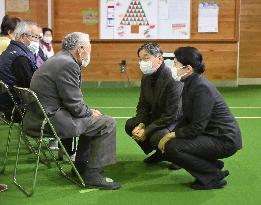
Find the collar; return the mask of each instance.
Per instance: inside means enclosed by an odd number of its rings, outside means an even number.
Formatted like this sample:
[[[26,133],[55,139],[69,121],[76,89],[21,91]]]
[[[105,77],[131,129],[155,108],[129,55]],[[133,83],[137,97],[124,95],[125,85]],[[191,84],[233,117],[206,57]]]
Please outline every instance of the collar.
[[[157,70],[157,71],[152,74],[151,73],[151,78],[155,79],[159,79],[158,78],[162,72],[163,68],[164,70],[165,65],[164,61]]]
[[[200,77],[202,75],[197,73],[193,73],[186,78],[181,81],[184,82],[184,89],[185,89],[189,88],[193,81],[194,81]]]

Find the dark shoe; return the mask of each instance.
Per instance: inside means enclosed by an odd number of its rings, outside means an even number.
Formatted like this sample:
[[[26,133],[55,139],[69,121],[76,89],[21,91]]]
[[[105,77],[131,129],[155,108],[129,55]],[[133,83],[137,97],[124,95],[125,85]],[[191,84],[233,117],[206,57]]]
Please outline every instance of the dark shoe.
[[[203,184],[198,181],[195,181],[191,186],[192,189],[199,190],[205,190],[216,189],[223,188],[226,184],[227,186],[227,181],[223,179],[223,180],[218,181],[214,181],[208,184]]]
[[[200,181],[196,179],[194,183],[192,183],[191,187],[192,189],[201,190],[205,190],[216,189],[223,188],[227,183],[227,181],[223,179],[230,174],[228,170],[224,170],[226,171],[223,171],[213,180],[207,184],[204,184],[200,182]]]
[[[111,179],[103,176],[99,173],[102,172],[102,169],[91,168],[87,168],[85,172],[84,173],[80,172],[79,173],[83,179],[85,183],[85,187],[88,188],[94,188],[108,190],[115,190],[120,188],[120,184],[115,182]],[[76,177],[76,174],[74,170],[72,169],[71,171],[73,176]]]
[[[143,162],[147,164],[152,164],[160,162],[164,160],[164,158],[162,154],[158,151],[155,152],[155,153],[150,156],[146,158],[145,158]]]
[[[178,165],[173,163],[169,165],[168,168],[170,170],[178,170],[182,168],[183,167],[181,167]]]
[[[94,188],[108,190],[115,190],[120,188],[120,184],[115,182],[111,179],[101,175],[99,172],[101,170],[93,168],[90,168],[86,170],[82,177],[85,183],[86,188]]]
[[[221,170],[224,168],[224,162],[221,160],[217,160],[216,163],[217,168]]]

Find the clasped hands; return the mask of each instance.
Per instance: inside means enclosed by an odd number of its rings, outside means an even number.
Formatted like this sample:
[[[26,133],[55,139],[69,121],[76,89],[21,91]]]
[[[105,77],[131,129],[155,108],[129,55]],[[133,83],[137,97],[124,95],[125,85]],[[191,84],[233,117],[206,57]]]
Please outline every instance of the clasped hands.
[[[145,141],[146,137],[145,132],[145,124],[143,123],[141,123],[133,129],[132,134],[132,138],[137,141]]]

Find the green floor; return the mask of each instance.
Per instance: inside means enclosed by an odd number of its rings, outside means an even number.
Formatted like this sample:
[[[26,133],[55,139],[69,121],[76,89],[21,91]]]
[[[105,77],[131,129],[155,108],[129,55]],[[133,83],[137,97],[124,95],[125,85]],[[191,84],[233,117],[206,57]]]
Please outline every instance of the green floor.
[[[12,182],[12,175],[16,152],[17,134],[13,135],[13,139],[11,145],[11,150],[6,173],[0,176],[0,183],[6,183],[9,187],[8,191],[0,194],[0,205],[37,204],[53,204],[57,205],[76,204],[109,204],[116,205],[135,204],[133,205],[143,204],[187,204],[191,205],[202,204],[217,205],[215,204],[244,205],[257,204],[261,203],[261,178],[260,174],[261,166],[260,160],[261,152],[261,106],[261,86],[241,86],[238,88],[224,88],[220,89],[232,111],[237,118],[241,128],[243,139],[243,149],[234,156],[225,160],[225,168],[229,169],[231,175],[227,178],[228,182],[228,186],[221,190],[199,191],[191,190],[188,186],[193,179],[190,175],[183,170],[175,171],[170,171],[166,169],[166,163],[162,163],[154,166],[146,166],[142,161],[145,156],[133,141],[124,133],[124,126],[126,119],[120,117],[129,117],[134,115],[135,109],[139,94],[139,88],[93,88],[84,86],[83,90],[86,101],[90,107],[95,107],[99,109],[104,113],[116,117],[117,123],[117,164],[106,168],[104,174],[121,183],[122,189],[115,191],[106,191],[82,189],[68,181],[59,174],[54,163],[51,169],[46,168],[44,165],[40,165],[37,183],[37,188],[35,194],[30,198],[27,197],[14,186]],[[32,176],[31,172],[33,168],[33,156],[29,154],[23,146],[21,165],[19,171],[19,178],[29,186]],[[7,127],[0,126],[0,133],[1,138],[0,145],[0,160],[2,161],[6,140]]]

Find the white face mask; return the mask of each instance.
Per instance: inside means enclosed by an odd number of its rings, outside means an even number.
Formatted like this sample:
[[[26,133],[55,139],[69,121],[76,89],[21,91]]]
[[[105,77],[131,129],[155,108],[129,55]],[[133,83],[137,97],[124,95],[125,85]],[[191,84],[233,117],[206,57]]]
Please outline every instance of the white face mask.
[[[50,44],[52,41],[52,37],[50,36],[44,36],[43,39],[44,42]]]
[[[173,66],[171,70],[172,76],[172,78],[176,81],[181,81],[182,77],[186,76],[188,73],[189,72],[185,72],[183,75],[179,76],[177,74],[177,70],[179,69],[183,69],[187,67],[185,66],[181,66],[183,67],[178,68],[174,66]]]
[[[31,41],[28,39],[30,42],[29,47],[28,45],[28,49],[34,54],[37,54],[39,50],[39,42]]]
[[[140,67],[140,71],[141,70],[143,74],[149,74],[149,75],[154,73],[156,70],[157,69],[153,69],[152,62],[153,61],[140,61],[139,63]]]
[[[82,62],[81,66],[79,67],[84,68],[85,68],[89,65],[90,61],[90,53],[88,56],[88,59],[83,59]]]
[[[172,77],[175,81],[180,81],[181,80],[181,76],[177,76],[177,69],[174,65],[171,69]]]

